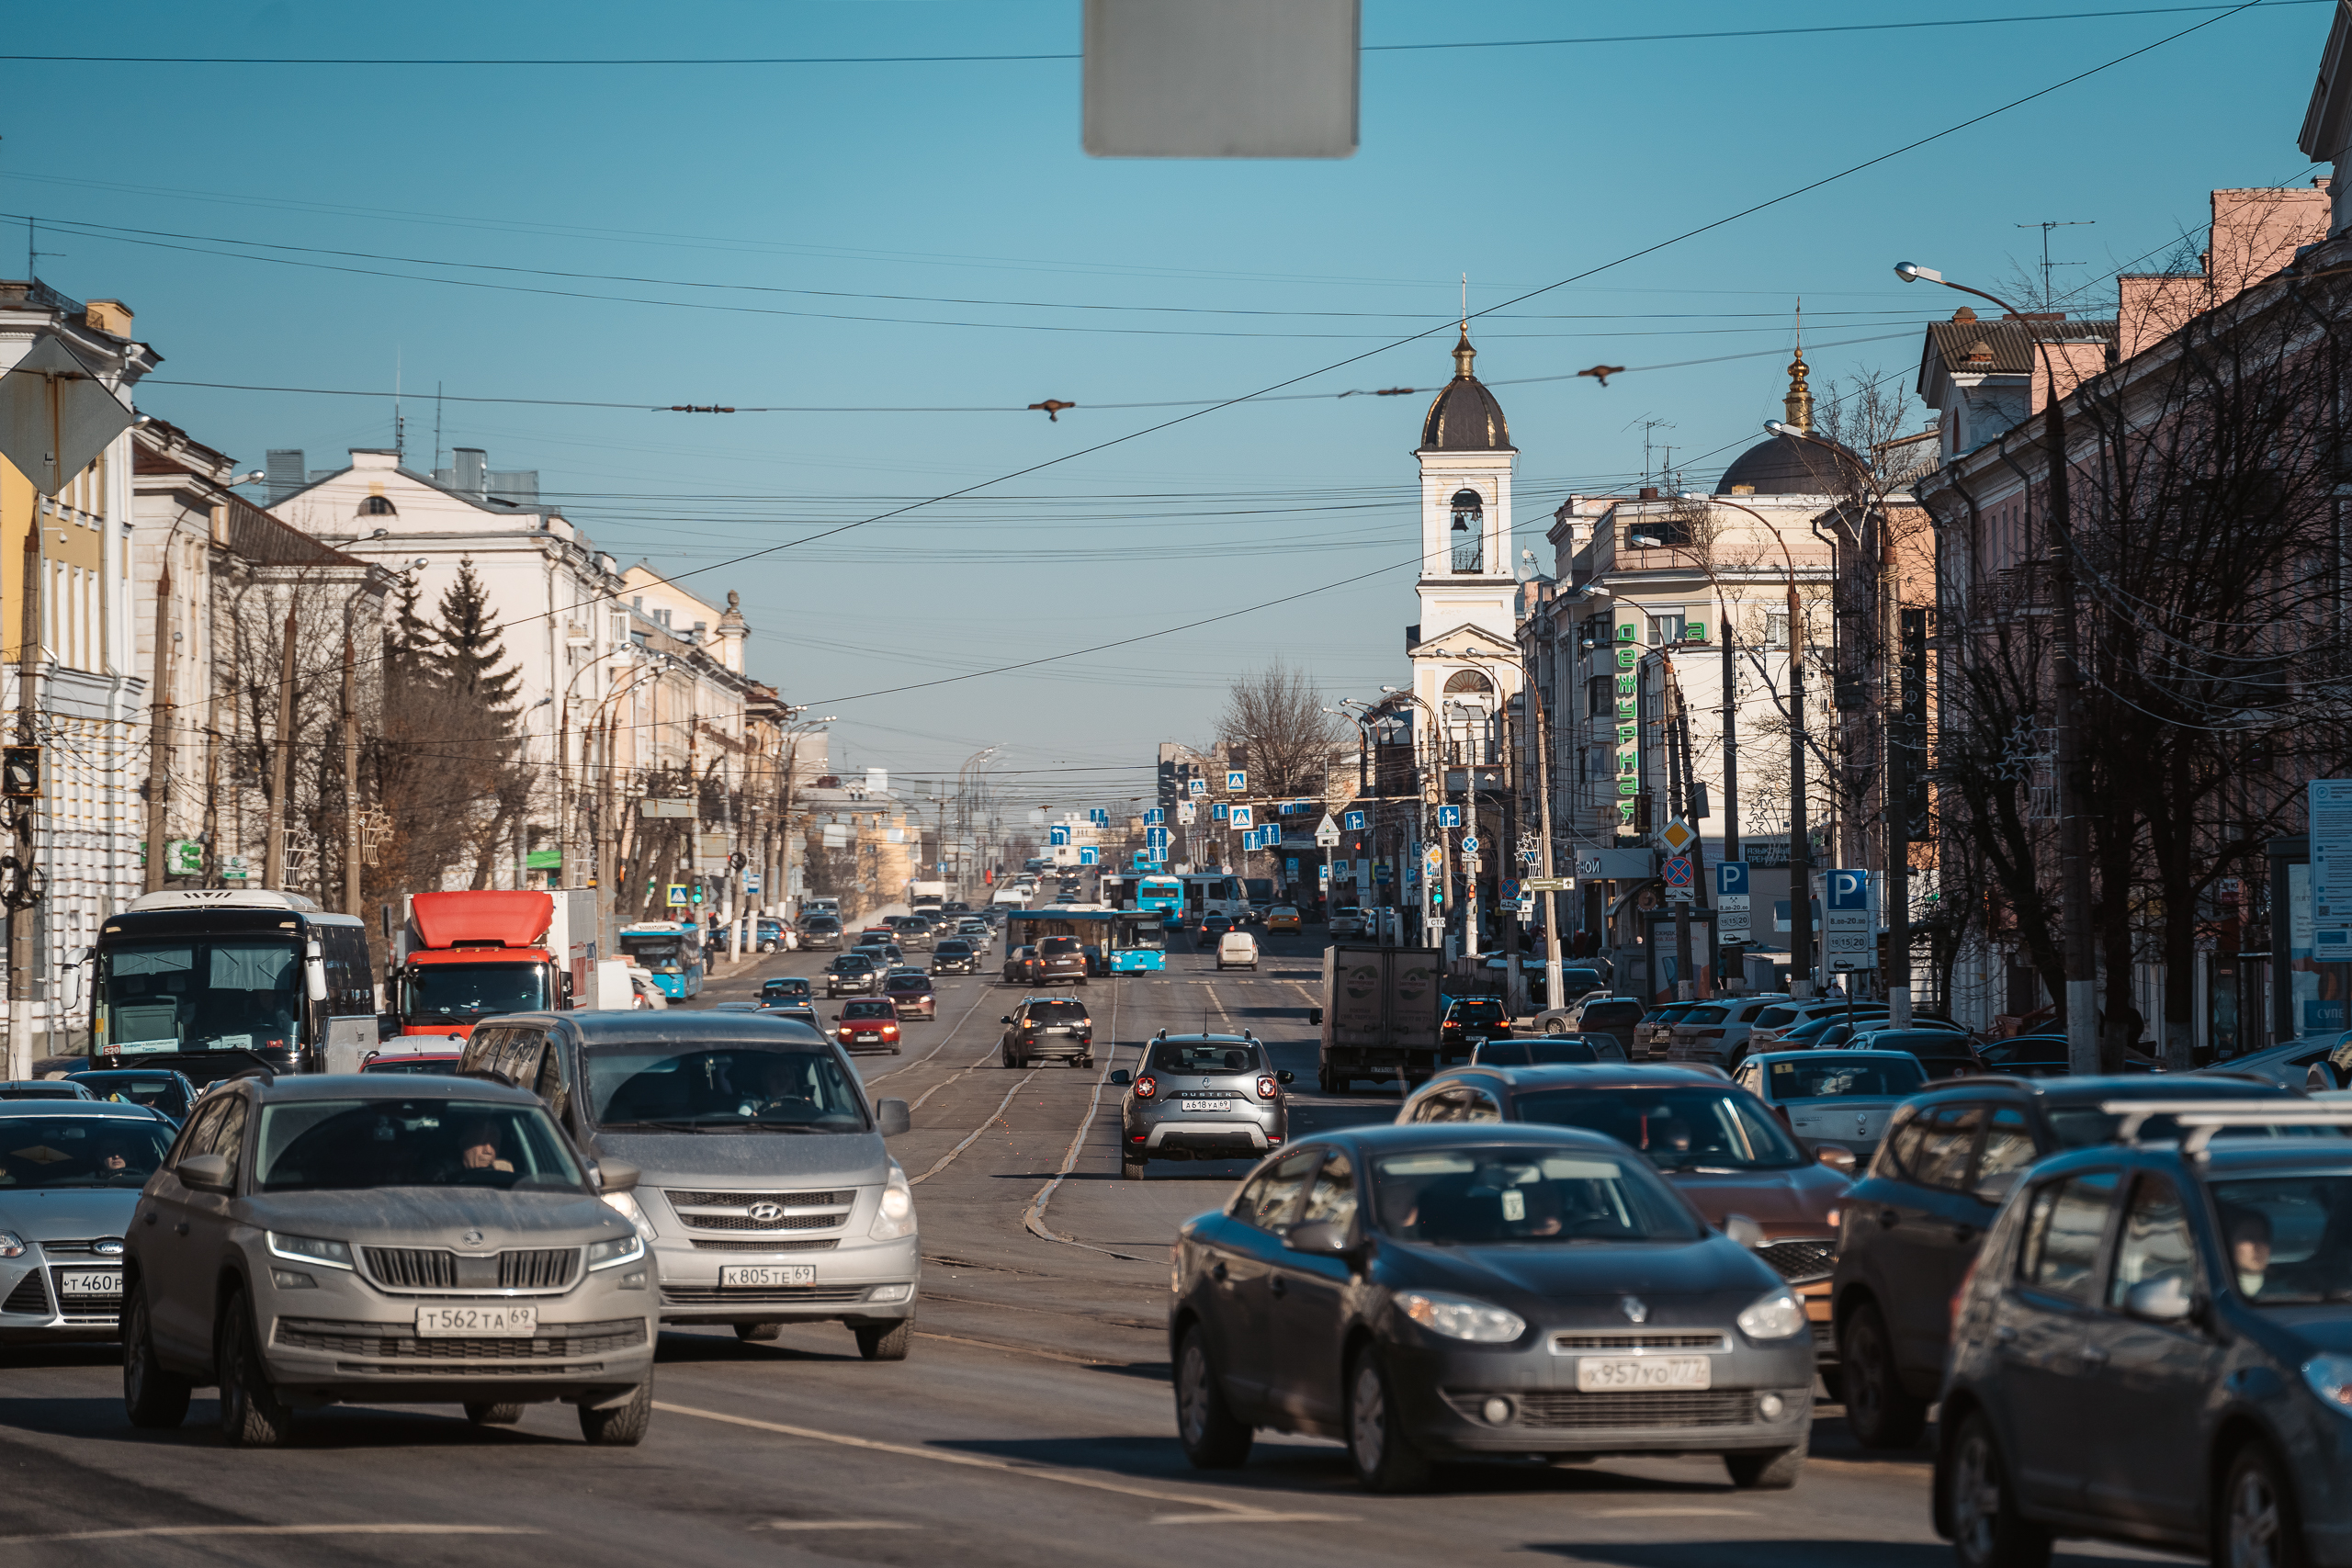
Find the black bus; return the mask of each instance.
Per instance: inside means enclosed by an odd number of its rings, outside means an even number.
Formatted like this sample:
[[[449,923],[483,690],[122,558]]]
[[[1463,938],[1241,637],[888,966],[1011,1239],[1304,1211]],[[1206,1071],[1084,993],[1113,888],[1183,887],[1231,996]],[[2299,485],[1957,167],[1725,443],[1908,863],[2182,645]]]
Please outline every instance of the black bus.
[[[197,890],[152,893],[140,897],[103,922],[95,952],[89,1050],[94,1067],[168,1066],[203,1086],[260,1063],[278,1072],[355,1071],[379,1032],[372,966],[363,924],[357,917],[323,912],[306,896],[275,891]]]

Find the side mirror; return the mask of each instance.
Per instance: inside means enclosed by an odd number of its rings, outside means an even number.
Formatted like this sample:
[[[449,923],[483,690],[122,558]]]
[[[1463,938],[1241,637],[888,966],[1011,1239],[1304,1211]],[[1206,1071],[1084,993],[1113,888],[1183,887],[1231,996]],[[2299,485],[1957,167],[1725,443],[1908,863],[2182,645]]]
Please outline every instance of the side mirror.
[[[1815,1146],[1815,1156],[1817,1162],[1851,1178],[1857,1168],[1857,1158],[1851,1149],[1840,1144],[1825,1143]]]
[[[304,959],[305,986],[308,998],[314,1002],[323,1001],[329,997],[324,959],[314,952]]]
[[[378,1037],[380,1042],[397,1037],[402,1029],[399,1013],[387,1011],[377,1014]]]
[[[175,1174],[183,1185],[194,1190],[225,1194],[230,1191],[232,1184],[232,1168],[228,1156],[214,1152],[188,1156],[180,1161],[175,1168]]]
[[[1320,1026],[1323,1021],[1323,1008],[1318,1007],[1308,1010],[1308,1021],[1311,1025]]]
[[[1330,1221],[1319,1221],[1293,1226],[1284,1238],[1284,1247],[1295,1251],[1319,1256],[1340,1256],[1346,1248],[1348,1240],[1345,1226]]]
[[[1113,1087],[1126,1087],[1132,1083],[1132,1076],[1127,1069],[1116,1069],[1110,1074],[1107,1082]]]
[[[1275,1075],[1278,1084],[1286,1086],[1295,1083],[1295,1076],[1292,1072],[1285,1070],[1278,1070]]]
[[[1011,1015],[1005,1015],[1001,1018],[1000,1021],[1004,1024],[1010,1025],[1014,1021]]]
[[[1759,1250],[1766,1245],[1767,1239],[1761,1225],[1749,1216],[1736,1213],[1727,1214],[1721,1229],[1726,1236],[1751,1250]]]
[[[2179,1322],[2192,1317],[2197,1312],[2198,1303],[2185,1278],[2177,1274],[2169,1274],[2134,1285],[2126,1294],[2126,1311],[2132,1316],[2157,1322]]]
[[[878,1101],[876,1108],[877,1130],[885,1138],[903,1134],[911,1129],[910,1112],[907,1100],[899,1098],[887,1098]]]
[[[632,1191],[638,1185],[641,1175],[639,1168],[630,1163],[614,1159],[605,1159],[598,1163],[597,1180],[600,1192],[613,1193]]]

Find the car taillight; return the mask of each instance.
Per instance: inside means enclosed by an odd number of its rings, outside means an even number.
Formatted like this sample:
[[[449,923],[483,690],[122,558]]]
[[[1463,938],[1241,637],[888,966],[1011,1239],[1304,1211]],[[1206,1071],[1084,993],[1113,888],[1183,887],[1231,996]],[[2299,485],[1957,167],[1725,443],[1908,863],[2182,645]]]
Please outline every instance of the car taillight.
[[[1260,1098],[1271,1100],[1276,1094],[1277,1085],[1275,1078],[1270,1075],[1261,1075],[1256,1081],[1256,1089]]]
[[[1156,1078],[1148,1075],[1136,1078],[1133,1087],[1136,1098],[1146,1099],[1155,1097],[1157,1090]]]

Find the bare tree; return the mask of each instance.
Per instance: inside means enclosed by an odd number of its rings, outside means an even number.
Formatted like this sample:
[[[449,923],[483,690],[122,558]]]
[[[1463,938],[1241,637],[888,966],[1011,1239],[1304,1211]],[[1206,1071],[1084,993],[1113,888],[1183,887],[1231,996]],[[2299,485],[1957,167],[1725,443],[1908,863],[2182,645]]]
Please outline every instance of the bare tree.
[[[1250,773],[1252,794],[1269,796],[1319,795],[1341,736],[1339,720],[1323,711],[1323,698],[1305,672],[1279,660],[1261,671],[1234,681],[1219,720],[1218,735]]]

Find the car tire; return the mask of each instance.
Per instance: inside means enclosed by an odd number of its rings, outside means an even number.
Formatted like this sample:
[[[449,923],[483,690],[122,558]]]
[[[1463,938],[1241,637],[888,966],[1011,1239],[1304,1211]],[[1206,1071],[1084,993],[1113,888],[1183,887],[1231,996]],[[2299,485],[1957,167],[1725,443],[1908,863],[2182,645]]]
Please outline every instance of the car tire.
[[[649,1429],[653,1403],[651,1380],[638,1384],[626,1404],[599,1410],[583,1405],[578,1408],[579,1421],[583,1439],[592,1446],[634,1447],[641,1443]]]
[[[1138,1181],[1145,1179],[1148,1160],[1148,1156],[1141,1158],[1122,1156],[1121,1176],[1123,1179]]]
[[[861,1357],[867,1361],[902,1361],[907,1359],[911,1341],[912,1319],[907,1318],[895,1323],[861,1325],[854,1327],[854,1332]]]
[[[1080,1070],[1091,1069],[1095,1064],[1092,1055],[1087,1055],[1073,1059],[1074,1066]]]
[[[1414,1447],[1405,1431],[1393,1386],[1377,1347],[1368,1344],[1362,1348],[1348,1367],[1345,1425],[1348,1453],[1358,1481],[1368,1491],[1389,1495],[1425,1490],[1432,1470],[1429,1459]]]
[[[1820,1369],[1818,1374],[1824,1393],[1825,1403],[1839,1404],[1844,1404],[1844,1380],[1841,1368],[1831,1367]]]
[[[1803,1473],[1807,1455],[1805,1448],[1799,1446],[1782,1450],[1725,1453],[1722,1457],[1727,1472],[1736,1488],[1760,1490],[1783,1490],[1792,1487]]]
[[[232,1292],[225,1301],[216,1329],[215,1363],[218,1379],[220,1426],[223,1441],[233,1448],[273,1448],[282,1446],[290,1435],[293,1416],[269,1382],[248,1298],[242,1290]]]
[[[126,1305],[123,1323],[123,1384],[127,1417],[135,1427],[154,1430],[176,1429],[184,1423],[191,1397],[192,1381],[163,1368],[156,1359],[150,1315],[142,1288],[133,1290]]]
[[[2290,1481],[2272,1450],[2259,1440],[2243,1446],[2231,1461],[2213,1521],[2212,1562],[2224,1568],[2303,1568],[2310,1562]]]
[[[1937,1466],[1934,1483],[1940,1494],[1939,1513],[1950,1523],[1956,1559],[1962,1568],[2044,1568],[2052,1554],[2052,1538],[2049,1530],[2024,1518],[2018,1511],[2016,1496],[1990,1423],[1982,1413],[1972,1413],[1963,1423],[1945,1460]]]
[[[1176,1351],[1174,1394],[1180,1442],[1192,1467],[1202,1470],[1230,1470],[1245,1464],[1254,1441],[1254,1429],[1234,1416],[1226,1399],[1198,1324],[1187,1327]]]
[[[1838,1337],[1841,1381],[1849,1430],[1863,1447],[1882,1450],[1915,1446],[1924,1430],[1928,1405],[1902,1387],[1894,1360],[1891,1338],[1878,1305],[1865,1302],[1850,1314]]]
[[[1548,1036],[1564,1037],[1567,1032],[1563,1022],[1558,1020],[1551,1020],[1546,1022],[1544,1033]]]
[[[780,1338],[783,1324],[769,1322],[765,1323],[738,1323],[733,1325],[740,1341],[758,1343],[775,1342]]]
[[[512,1403],[468,1403],[462,1407],[468,1422],[479,1427],[506,1427],[519,1424],[526,1408],[521,1402]]]

